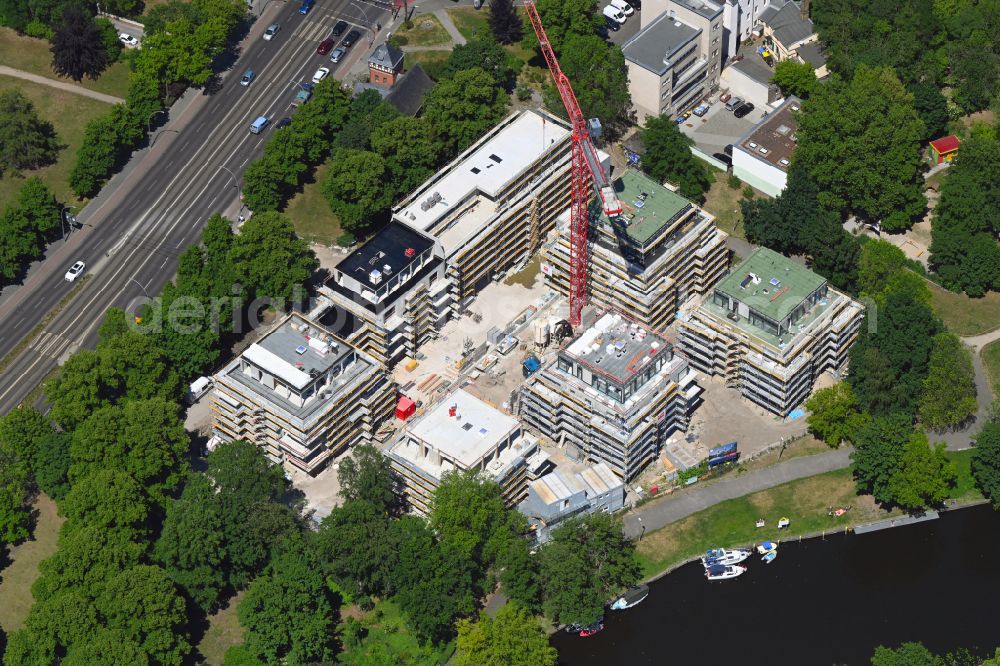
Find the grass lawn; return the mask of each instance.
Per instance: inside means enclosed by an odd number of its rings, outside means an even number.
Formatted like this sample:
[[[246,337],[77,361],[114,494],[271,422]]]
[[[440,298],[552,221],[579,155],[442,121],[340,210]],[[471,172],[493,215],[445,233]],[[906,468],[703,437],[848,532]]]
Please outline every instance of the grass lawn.
[[[407,51],[404,46],[406,67],[410,68],[419,63],[431,78],[436,78],[438,69],[448,58],[451,52],[447,50]]]
[[[13,68],[26,71],[49,78],[81,86],[88,89],[124,98],[127,92],[129,75],[129,68],[124,62],[113,63],[96,81],[85,78],[78,83],[69,78],[57,75],[51,68],[52,57],[49,43],[45,40],[19,35],[10,28],[0,28],[0,63]]]
[[[321,193],[321,183],[325,180],[329,167],[329,163],[324,163],[315,170],[313,181],[305,184],[302,191],[296,194],[288,203],[284,212],[290,219],[298,235],[311,243],[333,244],[342,233],[338,218],[333,214],[328,203]]]
[[[985,346],[981,351],[981,356],[992,385],[995,396],[1000,397],[1000,341],[995,341]]]
[[[243,629],[240,625],[237,615],[237,607],[246,592],[240,592],[230,600],[229,605],[209,617],[209,626],[200,643],[196,646],[201,655],[205,658],[205,663],[215,666],[221,665],[226,651],[231,647],[243,643]]]
[[[952,494],[952,498],[962,501],[981,499],[982,495],[976,486],[975,481],[971,472],[971,461],[974,450],[970,450],[948,452],[947,456],[951,461],[955,463],[958,475],[957,482]]]
[[[437,18],[432,14],[421,14],[412,19],[413,28],[407,29],[401,26],[393,33],[404,45],[415,46],[426,46],[445,45],[451,43],[451,37]]]
[[[109,105],[96,100],[46,86],[11,77],[0,76],[0,89],[19,88],[25,96],[32,101],[39,116],[53,124],[61,144],[67,146],[60,151],[58,160],[55,164],[23,173],[23,177],[38,176],[45,181],[60,201],[71,202],[76,200],[68,184],[68,177],[76,158],[76,152],[82,142],[84,129],[90,120],[107,112]],[[12,202],[24,181],[6,173],[0,180],[0,204]]]
[[[485,4],[482,9],[477,10],[473,7],[464,7],[448,9],[446,10],[458,30],[466,39],[471,41],[477,37],[485,34],[490,35],[489,20],[489,12]]]
[[[372,656],[392,657],[387,663],[407,664],[413,666],[429,666],[447,663],[454,650],[454,643],[449,643],[439,647],[421,646],[407,625],[398,605],[391,601],[379,601],[375,608],[360,619],[361,623],[367,630],[367,635],[360,645],[341,654],[338,662],[348,666],[375,663],[369,660]]]
[[[728,176],[726,172],[711,170],[715,177],[715,181],[706,193],[703,208],[716,217],[717,226],[729,234],[739,238],[745,238],[739,202],[742,196],[741,192],[742,184],[740,188],[734,189],[728,186]]]
[[[990,292],[982,298],[971,298],[963,294],[949,291],[935,284],[927,282],[932,294],[932,305],[949,330],[961,336],[970,336],[983,334],[1000,328],[1000,292]]]
[[[10,549],[8,555],[10,564],[0,571],[0,611],[0,625],[8,635],[12,632],[21,628],[33,602],[31,587],[39,575],[38,564],[55,552],[58,534],[64,519],[58,516],[55,503],[45,495],[39,495],[35,505],[39,513],[32,539]]]

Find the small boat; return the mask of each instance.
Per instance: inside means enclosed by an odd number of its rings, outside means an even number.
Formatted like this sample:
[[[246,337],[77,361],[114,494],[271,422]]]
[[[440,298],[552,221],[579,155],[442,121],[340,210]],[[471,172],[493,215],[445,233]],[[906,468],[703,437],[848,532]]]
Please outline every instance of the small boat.
[[[777,550],[771,550],[762,555],[761,559],[764,563],[768,564],[775,560],[777,556]]]
[[[642,602],[649,595],[649,589],[647,585],[643,584],[632,588],[627,591],[619,598],[610,605],[610,608],[614,610],[622,610],[630,608]]]
[[[583,625],[574,623],[565,626],[564,630],[568,633],[577,634],[584,628]]]
[[[738,549],[728,550],[721,548],[716,549],[709,549],[701,559],[703,565],[707,567],[716,564],[725,565],[736,564],[750,557],[751,551],[746,549]]]
[[[603,621],[599,621],[595,623],[590,625],[589,625],[581,630],[579,634],[582,637],[590,637],[603,630],[604,626]]]
[[[743,566],[735,565],[728,565],[714,564],[707,567],[705,573],[707,580],[723,580],[737,577],[745,572],[747,568]]]
[[[778,545],[776,542],[766,541],[761,544],[757,546],[757,552],[762,555],[764,555],[771,551],[777,551]]]

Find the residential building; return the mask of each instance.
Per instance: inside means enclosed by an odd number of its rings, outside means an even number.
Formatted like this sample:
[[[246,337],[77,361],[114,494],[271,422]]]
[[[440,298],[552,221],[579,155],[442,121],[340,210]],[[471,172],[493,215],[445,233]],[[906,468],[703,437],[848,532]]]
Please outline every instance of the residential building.
[[[827,280],[795,262],[766,248],[758,248],[717,285],[711,295],[704,298],[700,306],[680,321],[681,344],[691,363],[698,370],[723,377],[727,385],[738,389],[744,397],[777,415],[784,416],[805,401],[819,375],[824,371],[839,372],[847,362],[848,350],[857,337],[863,317],[862,305],[829,286]]]
[[[441,400],[424,415],[408,422],[406,429],[385,453],[392,468],[403,478],[406,501],[413,512],[428,516],[433,495],[446,473],[473,470],[498,483],[507,506],[517,506],[527,495],[528,461],[538,450],[538,439],[523,432],[517,419],[495,408],[460,388]]]
[[[368,58],[369,76],[370,83],[385,88],[391,88],[402,73],[404,62],[404,55],[402,50],[386,42],[377,46]]]
[[[629,91],[641,125],[650,116],[668,115],[673,116],[694,106],[711,91],[718,87],[723,56],[722,35],[723,7],[704,0],[670,0],[663,12],[650,14],[650,7],[644,8],[643,17],[644,24],[640,31],[622,45],[629,78]],[[646,15],[655,17],[646,24]]]
[[[624,507],[625,493],[624,482],[603,462],[583,467],[580,471],[564,471],[561,467],[528,484],[526,499],[519,504],[518,510],[529,519],[529,526],[538,544],[549,540],[551,531],[568,518],[599,512],[614,513]]]
[[[765,47],[777,56],[778,61],[791,59],[801,62],[809,62],[814,65],[817,77],[821,78],[827,75],[825,59],[812,21],[808,16],[808,8],[792,0],[771,0],[759,15],[759,25],[754,31],[763,37]]]
[[[949,135],[930,142],[931,162],[936,165],[945,162],[950,162],[957,156],[960,145],[960,141],[958,137],[954,135]]]
[[[604,462],[619,476],[628,482],[655,460],[672,432],[686,429],[689,416],[699,402],[700,387],[694,382],[696,374],[663,336],[612,310],[597,314],[589,307],[584,314],[584,324],[561,348],[553,361],[527,379],[520,392],[520,415],[524,422],[551,440],[567,446],[570,456],[593,462]]]
[[[771,83],[774,71],[758,54],[750,53],[745,57],[732,63],[723,70],[720,85],[728,90],[733,97],[740,97],[761,109],[768,110],[782,100],[782,94],[777,85]]]
[[[761,13],[767,4],[767,0],[725,0],[723,21],[724,31],[725,58],[728,60],[735,56],[741,43],[751,38],[753,29]]]
[[[403,115],[417,116],[421,110],[426,96],[435,85],[434,81],[430,78],[420,64],[418,63],[398,77],[392,89],[385,99]]]
[[[637,322],[654,330],[663,330],[672,323],[680,305],[691,295],[707,292],[724,274],[728,264],[727,235],[715,226],[713,217],[698,206],[656,182],[640,171],[627,169],[613,185],[624,212],[611,218],[603,214],[598,203],[592,207],[587,287],[589,302],[599,309],[614,309],[626,313]],[[544,247],[542,270],[550,287],[567,296],[570,258],[569,222],[564,218]]]
[[[775,111],[766,116],[749,130],[733,147],[732,160],[733,174],[747,184],[771,196],[778,196],[785,188],[787,181],[787,174],[796,145],[797,120],[795,114],[801,109],[801,100],[790,95]]]
[[[354,445],[370,442],[373,434],[383,422],[392,416],[395,386],[380,363],[312,321],[293,313],[280,321],[273,328],[215,375],[212,402],[215,434],[223,440],[245,439],[260,445],[274,462],[285,462],[302,471],[312,474],[322,469],[329,459],[345,452]]]

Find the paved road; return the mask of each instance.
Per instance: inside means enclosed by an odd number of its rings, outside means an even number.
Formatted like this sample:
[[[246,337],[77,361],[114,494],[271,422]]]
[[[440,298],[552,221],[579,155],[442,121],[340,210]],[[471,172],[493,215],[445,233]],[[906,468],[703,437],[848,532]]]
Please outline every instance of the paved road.
[[[260,114],[276,120],[291,113],[290,102],[300,81],[308,81],[319,65],[330,66],[339,79],[367,54],[367,40],[360,41],[338,66],[315,54],[315,46],[341,17],[361,27],[365,22],[357,0],[320,0],[307,17],[297,14],[298,3],[270,3],[244,40],[242,55],[224,77],[221,90],[211,95],[189,90],[194,99],[156,135],[152,147],[139,156],[76,218],[85,226],[49,256],[42,268],[36,269],[24,284],[0,305],[0,358],[6,356],[70,290],[62,275],[77,258],[86,262],[90,278],[75,296],[13,360],[0,375],[0,415],[7,412],[22,401],[55,367],[77,349],[92,343],[107,308],[133,306],[146,293],[155,295],[174,274],[177,258],[186,246],[196,241],[206,218],[219,211],[234,219],[240,210],[238,183],[226,169],[239,176],[249,161],[259,155],[274,126],[259,135],[250,134],[247,127]],[[272,21],[283,25],[275,40],[264,42],[259,36]],[[370,21],[381,19],[385,5],[368,2],[364,4]],[[249,66],[258,74],[250,87],[239,86],[238,79]]]
[[[624,522],[625,535],[631,538],[639,537],[643,530],[653,531],[724,501],[740,497],[799,479],[847,467],[851,464],[850,455],[853,450],[850,446],[815,455],[796,458],[767,467],[740,474],[732,474],[710,484],[678,491],[666,497],[649,503],[626,515]]]
[[[4,75],[14,77],[88,97],[111,104],[123,103],[125,101],[121,98],[87,89],[81,86],[53,79],[3,65],[0,65],[0,75]]]

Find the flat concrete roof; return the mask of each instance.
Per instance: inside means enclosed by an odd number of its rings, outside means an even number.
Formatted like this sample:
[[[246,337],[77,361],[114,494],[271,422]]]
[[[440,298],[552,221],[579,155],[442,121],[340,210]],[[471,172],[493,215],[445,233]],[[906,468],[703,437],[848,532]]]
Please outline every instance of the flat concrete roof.
[[[305,388],[315,375],[324,373],[344,357],[354,351],[351,347],[338,340],[329,332],[297,314],[293,314],[258,341],[245,350],[242,356],[262,369],[278,377],[297,389]]]
[[[559,468],[530,483],[530,485],[545,504],[550,505],[565,499],[582,490],[588,491],[590,498],[604,494],[623,485],[623,481],[616,475],[606,463],[600,462],[583,467],[576,472]]]
[[[753,252],[716,286],[717,291],[745,304],[755,311],[776,322],[782,321],[811,294],[827,283],[826,279],[795,262],[769,249],[761,247]]]
[[[716,17],[724,11],[721,5],[701,0],[672,0],[673,3],[688,9],[707,19],[711,19]]]
[[[670,65],[663,63],[685,46],[691,42],[700,34],[701,30],[690,26],[670,16],[665,12],[622,45],[622,49],[625,59],[643,67],[661,76],[666,72]]]
[[[608,311],[570,342],[564,351],[571,357],[583,363],[597,373],[609,376],[620,384],[624,384],[645,368],[658,355],[671,353],[672,345],[662,336],[614,311]]]
[[[442,400],[413,426],[408,429],[410,435],[424,442],[466,468],[476,465],[482,458],[510,436],[513,431],[519,428],[518,420],[488,404],[463,390],[459,389]],[[456,408],[456,417],[449,414],[452,406]]]
[[[740,140],[738,147],[746,153],[783,171],[787,172],[796,147],[797,120],[794,113],[801,108],[801,101],[792,95],[774,111],[760,121]]]
[[[632,169],[627,169],[614,183],[614,188],[623,208],[622,214],[617,216],[618,224],[624,223],[627,235],[638,245],[643,246],[666,228],[681,215],[693,207],[692,203],[680,195],[668,189],[643,173]],[[615,226],[615,221],[608,220]]]
[[[509,117],[501,126],[472,147],[436,176],[428,181],[401,207],[395,210],[394,218],[408,225],[437,237],[449,254],[460,242],[474,233],[493,216],[497,207],[497,198],[507,186],[571,134],[566,125],[554,117],[527,109]],[[468,211],[444,225],[443,219],[451,213],[466,207]]]

